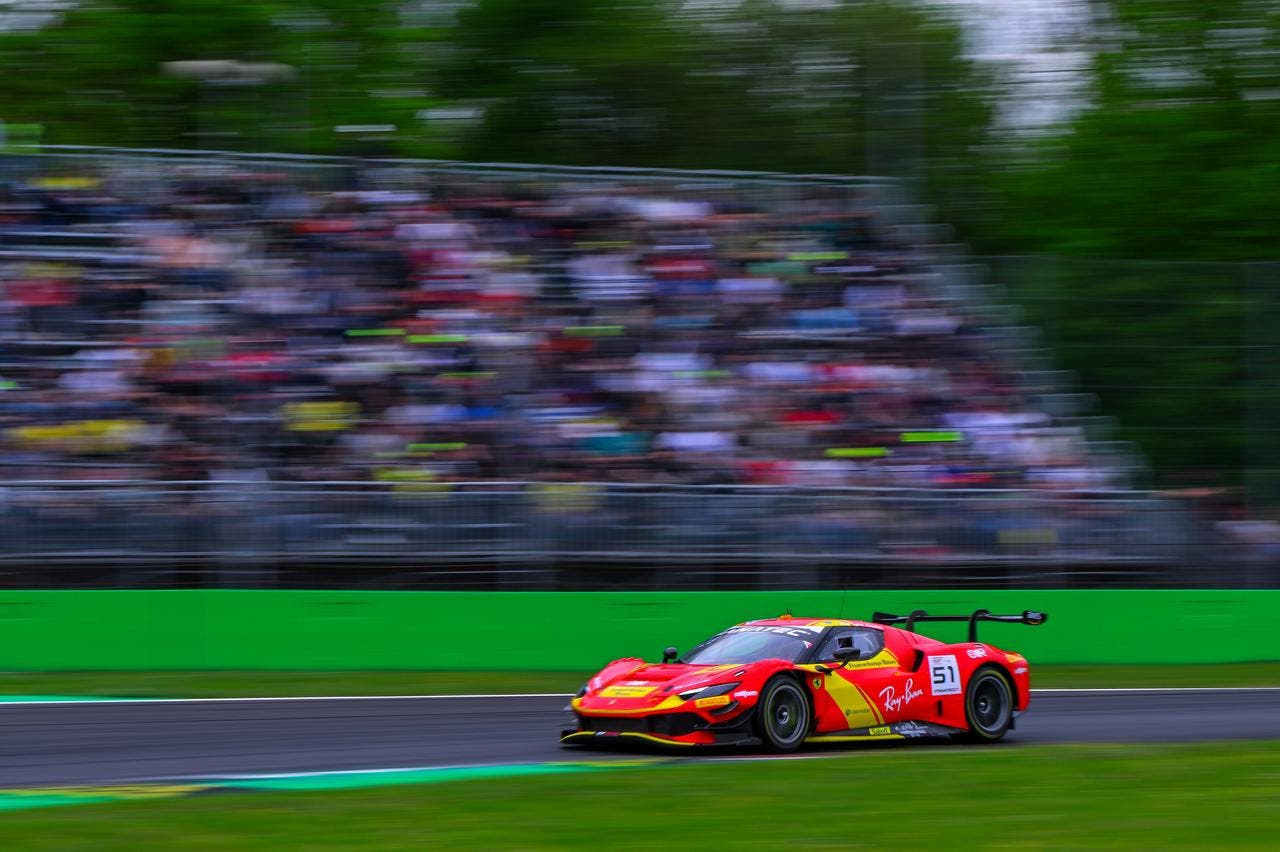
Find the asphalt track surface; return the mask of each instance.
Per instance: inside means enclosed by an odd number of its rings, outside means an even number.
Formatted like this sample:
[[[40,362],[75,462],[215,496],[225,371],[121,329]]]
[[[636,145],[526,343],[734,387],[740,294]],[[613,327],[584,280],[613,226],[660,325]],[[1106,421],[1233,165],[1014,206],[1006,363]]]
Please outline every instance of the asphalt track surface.
[[[568,720],[563,696],[421,697],[0,704],[0,787],[101,784],[245,774],[517,763],[631,757],[635,755],[561,748],[556,734]],[[1072,691],[1037,692],[1031,708],[998,748],[1060,743],[1147,743],[1247,739],[1280,739],[1280,689],[1232,690]]]

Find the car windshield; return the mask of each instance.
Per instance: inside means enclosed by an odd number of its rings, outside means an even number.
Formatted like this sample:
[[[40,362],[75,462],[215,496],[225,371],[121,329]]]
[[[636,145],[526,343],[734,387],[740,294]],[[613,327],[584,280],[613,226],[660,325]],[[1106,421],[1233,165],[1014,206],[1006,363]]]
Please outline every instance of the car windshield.
[[[694,648],[682,661],[686,663],[705,665],[743,664],[765,659],[781,659],[795,662],[812,648],[817,632],[805,638],[807,631],[785,628],[759,627],[748,626],[728,629]]]

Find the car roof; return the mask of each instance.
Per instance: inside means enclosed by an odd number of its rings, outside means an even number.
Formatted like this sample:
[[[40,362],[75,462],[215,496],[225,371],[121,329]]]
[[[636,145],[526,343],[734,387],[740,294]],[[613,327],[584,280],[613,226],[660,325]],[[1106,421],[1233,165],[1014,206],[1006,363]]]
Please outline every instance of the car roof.
[[[774,618],[754,620],[741,623],[737,626],[784,626],[814,628],[822,628],[838,626],[865,626],[883,630],[881,625],[856,620],[807,617],[801,617],[785,615]]]

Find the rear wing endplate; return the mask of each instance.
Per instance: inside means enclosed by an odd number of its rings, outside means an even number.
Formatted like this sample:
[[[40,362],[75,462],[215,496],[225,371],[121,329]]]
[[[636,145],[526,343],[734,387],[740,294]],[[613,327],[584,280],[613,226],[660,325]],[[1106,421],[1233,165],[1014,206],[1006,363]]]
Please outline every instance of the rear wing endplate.
[[[915,624],[919,622],[968,622],[968,642],[977,642],[977,624],[981,621],[1028,624],[1033,626],[1043,624],[1047,619],[1047,613],[1028,610],[1018,615],[995,615],[984,609],[978,609],[970,615],[930,615],[923,610],[916,610],[905,617],[877,611],[872,615],[872,621],[879,624],[892,625],[903,624],[906,631],[912,631]]]

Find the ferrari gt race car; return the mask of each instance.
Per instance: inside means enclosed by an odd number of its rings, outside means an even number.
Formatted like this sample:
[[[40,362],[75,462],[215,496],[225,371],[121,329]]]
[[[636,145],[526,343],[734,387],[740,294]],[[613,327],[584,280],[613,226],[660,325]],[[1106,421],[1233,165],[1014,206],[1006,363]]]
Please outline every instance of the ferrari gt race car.
[[[876,612],[871,622],[784,616],[742,623],[712,636],[679,659],[675,648],[666,648],[662,664],[629,658],[614,660],[588,682],[569,703],[578,725],[560,735],[563,744],[598,745],[637,740],[677,747],[751,745],[788,753],[805,744],[955,736],[982,743],[1000,740],[1030,703],[1029,673],[1026,658],[977,641],[977,626],[982,620],[1037,625],[1046,621],[1046,614],[1027,610],[1019,615],[995,615],[980,609],[970,615],[930,615],[918,610],[905,617]],[[917,622],[968,621],[968,642],[946,643],[913,632]]]

